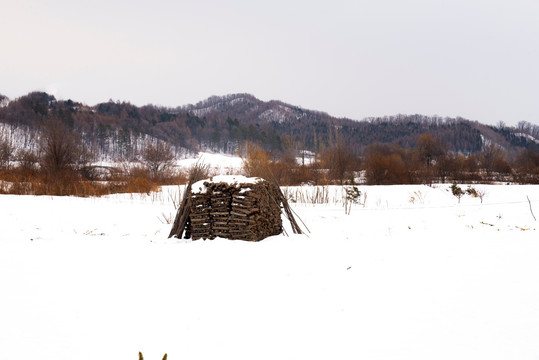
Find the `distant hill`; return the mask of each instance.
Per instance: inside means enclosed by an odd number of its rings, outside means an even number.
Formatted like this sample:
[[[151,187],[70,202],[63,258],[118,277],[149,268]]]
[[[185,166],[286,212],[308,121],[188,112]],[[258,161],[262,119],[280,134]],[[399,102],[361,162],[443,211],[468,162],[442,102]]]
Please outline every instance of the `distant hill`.
[[[281,135],[288,135],[299,141],[311,150],[315,150],[316,146],[330,142],[334,136],[341,136],[355,149],[359,152],[367,146],[374,143],[396,143],[404,147],[414,146],[420,134],[429,133],[445,142],[452,151],[470,154],[481,150],[482,146],[488,144],[496,144],[511,152],[519,147],[539,150],[539,127],[523,122],[516,128],[504,126],[490,126],[460,118],[436,117],[420,115],[400,115],[367,118],[360,121],[333,117],[324,112],[310,110],[277,101],[264,102],[248,94],[235,94],[219,97],[211,97],[194,105],[189,105],[182,108],[191,115],[218,123],[224,119],[238,120],[240,124],[253,124],[259,127],[267,127]]]
[[[52,95],[41,92],[34,92],[10,101],[0,95],[0,121],[16,127],[37,128],[53,116],[81,132],[84,138],[98,154],[129,153],[139,137],[148,136],[164,140],[177,147],[188,151],[209,150],[235,153],[245,140],[256,142],[267,150],[278,152],[291,148],[317,151],[336,141],[344,141],[356,153],[361,154],[368,145],[376,143],[394,143],[404,147],[413,147],[421,134],[428,133],[444,142],[450,151],[468,154],[480,151],[484,146],[494,144],[513,154],[524,148],[539,152],[539,126],[524,122],[515,127],[486,125],[460,118],[447,118],[418,115],[398,115],[357,120],[333,117],[326,113],[305,109],[278,101],[262,101],[249,94],[237,94],[211,97],[196,104],[170,108],[148,105],[139,107],[126,102],[108,102],[90,106],[71,100],[58,100]]]

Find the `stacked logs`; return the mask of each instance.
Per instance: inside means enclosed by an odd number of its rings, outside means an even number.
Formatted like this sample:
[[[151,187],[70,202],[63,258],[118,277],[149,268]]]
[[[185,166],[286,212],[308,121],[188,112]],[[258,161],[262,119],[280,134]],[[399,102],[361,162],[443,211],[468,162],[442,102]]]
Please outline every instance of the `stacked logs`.
[[[244,178],[251,181],[242,183],[214,182],[210,179],[202,181],[203,187],[198,185],[199,189],[192,189],[189,201],[190,210],[185,231],[185,238],[200,239],[213,239],[217,237],[250,241],[259,241],[267,237],[282,233],[280,190],[276,185],[260,179],[255,180]]]

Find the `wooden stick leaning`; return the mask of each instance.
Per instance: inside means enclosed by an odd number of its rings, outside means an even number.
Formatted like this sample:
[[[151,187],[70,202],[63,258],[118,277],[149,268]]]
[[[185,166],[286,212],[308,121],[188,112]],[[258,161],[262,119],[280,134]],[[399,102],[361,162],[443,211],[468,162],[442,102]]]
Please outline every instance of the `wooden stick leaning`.
[[[175,218],[174,224],[168,237],[176,236],[177,238],[181,238],[185,229],[187,222],[189,218],[191,205],[190,203],[191,199],[191,188],[194,183],[207,177],[209,167],[205,164],[197,162],[190,171],[189,181],[183,193],[181,203]]]

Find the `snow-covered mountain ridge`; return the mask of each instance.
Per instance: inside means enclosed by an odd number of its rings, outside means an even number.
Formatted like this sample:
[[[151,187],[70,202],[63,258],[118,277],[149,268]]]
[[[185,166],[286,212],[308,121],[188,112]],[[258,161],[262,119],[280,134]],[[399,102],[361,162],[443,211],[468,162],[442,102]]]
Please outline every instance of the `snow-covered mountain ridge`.
[[[271,151],[282,151],[285,141],[295,140],[304,148],[311,151],[330,144],[338,131],[354,152],[360,153],[370,144],[397,144],[405,148],[415,147],[419,136],[426,133],[444,141],[450,151],[456,153],[471,154],[482,150],[486,143],[495,144],[514,155],[524,148],[539,152],[539,126],[527,123],[519,123],[518,127],[498,126],[489,126],[465,119],[413,114],[389,116],[356,120],[337,118],[323,112],[311,110],[277,100],[263,101],[250,94],[243,93],[212,97],[194,104],[171,108],[148,105],[139,107],[127,102],[112,101],[90,106],[70,100],[57,100],[51,95],[44,93],[32,93],[5,103],[0,108],[0,121],[17,127],[26,126],[33,128],[38,127],[51,118],[58,118],[85,134],[88,142],[105,146],[108,141],[120,141],[143,134],[169,142],[173,146],[193,152],[207,150],[235,153],[244,141],[252,141]],[[131,146],[129,142],[121,145],[125,148]]]

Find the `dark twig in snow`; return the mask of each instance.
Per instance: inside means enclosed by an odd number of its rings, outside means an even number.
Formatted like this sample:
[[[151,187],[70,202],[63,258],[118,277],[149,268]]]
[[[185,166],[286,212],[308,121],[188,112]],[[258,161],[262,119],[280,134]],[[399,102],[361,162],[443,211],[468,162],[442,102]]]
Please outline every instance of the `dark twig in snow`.
[[[535,221],[537,221],[537,220],[533,212],[531,202],[528,196],[527,197],[529,203],[530,209],[530,211]]]

